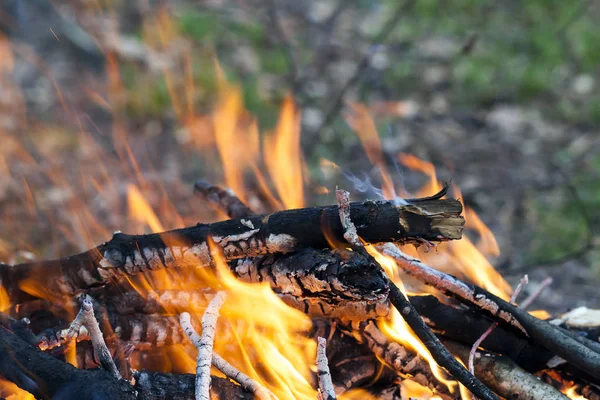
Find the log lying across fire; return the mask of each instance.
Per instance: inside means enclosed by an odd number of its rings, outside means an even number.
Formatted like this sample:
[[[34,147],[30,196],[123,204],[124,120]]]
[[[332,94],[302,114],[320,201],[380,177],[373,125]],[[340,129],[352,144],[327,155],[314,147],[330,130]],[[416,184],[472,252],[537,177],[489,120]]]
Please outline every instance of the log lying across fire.
[[[456,383],[449,382],[453,377],[479,398],[565,399],[560,390],[566,382],[576,381],[587,397],[600,400],[600,343],[537,318],[485,290],[438,271],[403,253],[398,246],[406,244],[424,245],[461,238],[463,223],[461,202],[444,198],[445,190],[429,198],[349,203],[346,193],[338,191],[338,205],[285,211],[257,216],[228,190],[199,181],[195,191],[234,219],[156,234],[131,236],[116,232],[111,241],[80,254],[55,260],[13,265],[0,264],[0,282],[12,303],[6,314],[0,314],[0,375],[38,398],[201,399],[276,399],[267,384],[241,372],[213,349],[214,337],[237,338],[217,323],[220,306],[227,307],[226,273],[242,282],[268,286],[285,304],[311,317],[313,328],[308,335],[320,344],[314,358],[317,372],[311,385],[320,398],[330,400],[354,389],[364,389],[381,398],[400,398],[399,380],[412,380],[444,399],[460,399]],[[195,374],[132,369],[131,362],[149,369],[153,364],[141,362],[174,345],[182,345],[199,363]],[[383,270],[373,253],[393,258],[400,270],[445,295],[442,301],[431,295],[405,295]],[[417,352],[416,345],[399,342],[386,333],[386,322],[402,316],[431,355]],[[186,284],[180,287],[153,287],[152,274],[168,272]],[[80,342],[76,349],[77,369],[64,361],[74,339]],[[471,348],[494,323],[498,324],[476,348]],[[466,363],[474,356],[472,372],[464,368],[454,356]],[[210,376],[211,365],[227,377]]]

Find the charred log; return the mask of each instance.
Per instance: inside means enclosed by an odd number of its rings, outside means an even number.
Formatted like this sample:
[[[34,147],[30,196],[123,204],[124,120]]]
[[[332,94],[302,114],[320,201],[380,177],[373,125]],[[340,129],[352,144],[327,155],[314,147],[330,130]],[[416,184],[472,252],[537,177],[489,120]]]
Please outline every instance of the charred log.
[[[175,374],[155,372],[137,371],[134,372],[135,384],[134,388],[138,391],[141,400],[195,400],[195,375],[191,374]],[[218,400],[253,400],[254,396],[235,383],[227,379],[212,376],[210,393],[211,399]]]
[[[0,353],[4,355],[0,361],[0,375],[11,381],[21,388],[41,399],[70,399],[74,398],[83,399],[111,398],[128,399],[136,399],[135,392],[131,386],[124,380],[117,380],[108,372],[102,369],[90,370],[80,370],[41,351],[5,327],[0,326]]]
[[[439,334],[445,337],[470,346],[489,328],[494,321],[470,309],[460,309],[443,304],[434,296],[428,295],[426,296],[410,296],[410,301],[432,329]],[[480,347],[492,352],[500,353],[506,355],[527,371],[534,372],[546,368],[546,362],[554,356],[552,352],[534,344],[521,332],[508,326],[498,325],[482,343]]]
[[[244,218],[254,214],[233,192],[231,189],[226,189],[202,179],[200,179],[194,183],[194,192],[201,197],[205,199],[216,208],[225,212],[230,219]]]
[[[0,264],[0,278],[11,299],[18,302],[30,299],[30,295],[20,290],[19,285],[26,279],[31,279],[50,293],[64,293],[73,295],[83,290],[105,285],[112,280],[126,274],[130,275],[162,268],[203,266],[211,264],[211,253],[208,246],[209,237],[221,248],[224,256],[228,260],[277,253],[288,253],[304,247],[326,248],[331,240],[344,242],[344,231],[339,218],[337,205],[283,211],[270,214],[195,226],[161,233],[142,235],[128,235],[117,232],[110,241],[78,255],[53,260],[13,265]],[[402,243],[452,240],[461,238],[464,219],[460,215],[462,207],[459,201],[453,199],[443,200],[422,200],[416,199],[401,205],[387,201],[369,201],[350,204],[350,216],[357,227],[359,236],[368,243],[393,242]]]

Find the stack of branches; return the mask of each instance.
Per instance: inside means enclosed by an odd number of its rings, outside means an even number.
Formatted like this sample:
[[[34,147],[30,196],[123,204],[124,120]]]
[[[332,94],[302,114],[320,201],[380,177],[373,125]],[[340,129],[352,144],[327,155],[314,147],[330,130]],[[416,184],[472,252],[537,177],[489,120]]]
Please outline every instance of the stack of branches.
[[[385,335],[379,327],[396,309],[431,353],[438,365],[480,399],[512,398],[516,394],[525,399],[565,399],[557,388],[576,381],[581,392],[589,398],[600,399],[600,344],[559,326],[535,318],[526,311],[478,287],[442,273],[402,253],[398,245],[424,245],[461,238],[464,223],[460,201],[444,198],[446,189],[428,198],[350,203],[346,192],[338,191],[338,205],[285,211],[257,216],[231,192],[202,180],[195,184],[196,193],[229,216],[229,220],[156,234],[132,236],[117,232],[110,241],[81,254],[54,260],[14,265],[0,264],[0,281],[13,305],[0,319],[0,375],[40,398],[94,398],[99,395],[144,399],[275,398],[274,394],[227,362],[212,349],[215,332],[220,306],[227,301],[227,293],[215,285],[204,285],[195,268],[214,269],[215,255],[226,261],[232,274],[245,282],[266,282],[285,303],[309,315],[313,321],[312,337],[318,342],[314,383],[321,398],[330,400],[354,388],[364,388],[383,398],[401,398],[399,380],[411,379],[444,399],[460,399],[458,390],[445,384],[420,354]],[[198,351],[196,375],[131,370],[130,358],[143,353],[150,358],[155,350],[175,344],[185,344]],[[405,273],[438,290],[444,302],[431,295],[406,296],[386,275],[379,264],[364,248],[365,244],[377,246],[379,251],[394,259]],[[133,288],[134,275],[148,276],[167,267],[175,271],[182,281],[196,284],[177,289]],[[78,369],[63,361],[71,341],[78,340],[77,352]],[[221,371],[228,379],[210,376],[211,365]],[[201,317],[201,336],[192,322]],[[452,354],[470,366],[468,371]],[[69,319],[79,307],[76,319]],[[33,293],[31,287],[44,288]]]

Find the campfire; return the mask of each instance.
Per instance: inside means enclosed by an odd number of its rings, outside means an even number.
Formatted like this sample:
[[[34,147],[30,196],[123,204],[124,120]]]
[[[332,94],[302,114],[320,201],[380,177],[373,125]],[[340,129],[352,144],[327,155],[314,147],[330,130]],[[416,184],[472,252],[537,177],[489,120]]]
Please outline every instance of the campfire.
[[[17,253],[0,268],[0,398],[89,399],[96,398],[143,399],[471,399],[529,399],[600,398],[600,343],[563,319],[553,320],[542,311],[530,311],[546,282],[527,299],[518,297],[527,277],[513,291],[485,257],[499,252],[493,236],[473,211],[462,204],[458,188],[438,181],[432,165],[408,154],[399,155],[397,161],[406,168],[425,174],[430,181],[412,196],[399,187],[390,173],[368,107],[352,103],[346,120],[361,138],[366,156],[376,168],[381,187],[351,179],[345,188],[312,187],[300,147],[299,112],[290,98],[284,101],[276,129],[260,140],[257,126],[242,105],[241,93],[221,76],[219,84],[220,101],[211,114],[185,119],[186,143],[200,150],[215,168],[191,186],[174,173],[153,175],[139,166],[131,140],[115,123],[116,157],[83,131],[79,140],[81,151],[94,165],[80,171],[84,187],[72,183],[71,166],[52,164],[52,155],[42,143],[35,158],[17,136],[3,137],[3,173],[28,174],[38,180],[50,181],[57,197],[66,196],[66,216],[42,212],[26,179],[19,210],[52,225],[54,236],[24,248],[39,249],[55,240],[80,250],[53,260],[38,260],[28,252]],[[322,160],[323,173],[340,173],[333,161]],[[375,198],[357,197],[367,185]],[[466,229],[477,233],[477,244],[463,234]],[[344,188],[358,193],[355,202]],[[326,197],[330,204],[313,205]]]

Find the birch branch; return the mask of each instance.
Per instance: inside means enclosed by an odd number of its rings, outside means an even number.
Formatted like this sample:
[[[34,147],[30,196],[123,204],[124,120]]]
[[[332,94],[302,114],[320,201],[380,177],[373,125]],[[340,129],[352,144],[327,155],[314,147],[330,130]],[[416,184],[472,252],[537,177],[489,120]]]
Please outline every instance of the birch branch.
[[[103,368],[113,375],[117,380],[122,378],[112,358],[111,354],[106,345],[104,338],[94,314],[93,306],[93,302],[90,296],[84,295],[81,301],[81,308],[75,319],[71,324],[66,335],[69,339],[77,336],[82,326],[86,328],[92,343],[94,353]]]
[[[213,352],[212,365],[214,366],[226,376],[240,384],[244,389],[250,392],[259,400],[278,400],[277,396],[265,387],[242,372],[240,371],[216,353]]]
[[[214,339],[216,329],[216,325],[219,315],[219,311],[225,300],[226,296],[225,292],[218,292],[217,294],[209,304],[202,318],[202,334],[200,337],[192,326],[189,313],[185,312],[180,315],[180,322],[184,331],[190,340],[198,350],[196,374],[196,383],[195,390],[196,400],[210,400],[210,369],[212,362]]]
[[[326,339],[322,337],[318,337],[317,340],[318,347],[317,348],[317,369],[319,392],[320,396],[319,400],[336,400],[336,394],[333,385],[331,374],[329,369],[326,351]]]
[[[252,393],[260,400],[272,400],[277,398],[272,392],[240,371],[212,350],[214,339],[214,330],[218,316],[218,311],[225,299],[225,293],[220,291],[210,303],[202,319],[202,336],[198,335],[191,323],[190,317],[189,313],[185,312],[180,315],[180,322],[183,329],[190,340],[198,349],[198,360],[196,376],[196,399],[200,399],[204,400],[210,397],[202,397],[200,390],[204,390],[204,395],[209,396],[210,383],[210,364],[214,366],[229,378],[239,383],[243,388]],[[208,349],[208,336],[211,336],[210,341],[210,353],[207,353]],[[208,376],[208,383],[200,377],[204,374]],[[206,354],[210,355],[208,366],[206,363]]]

